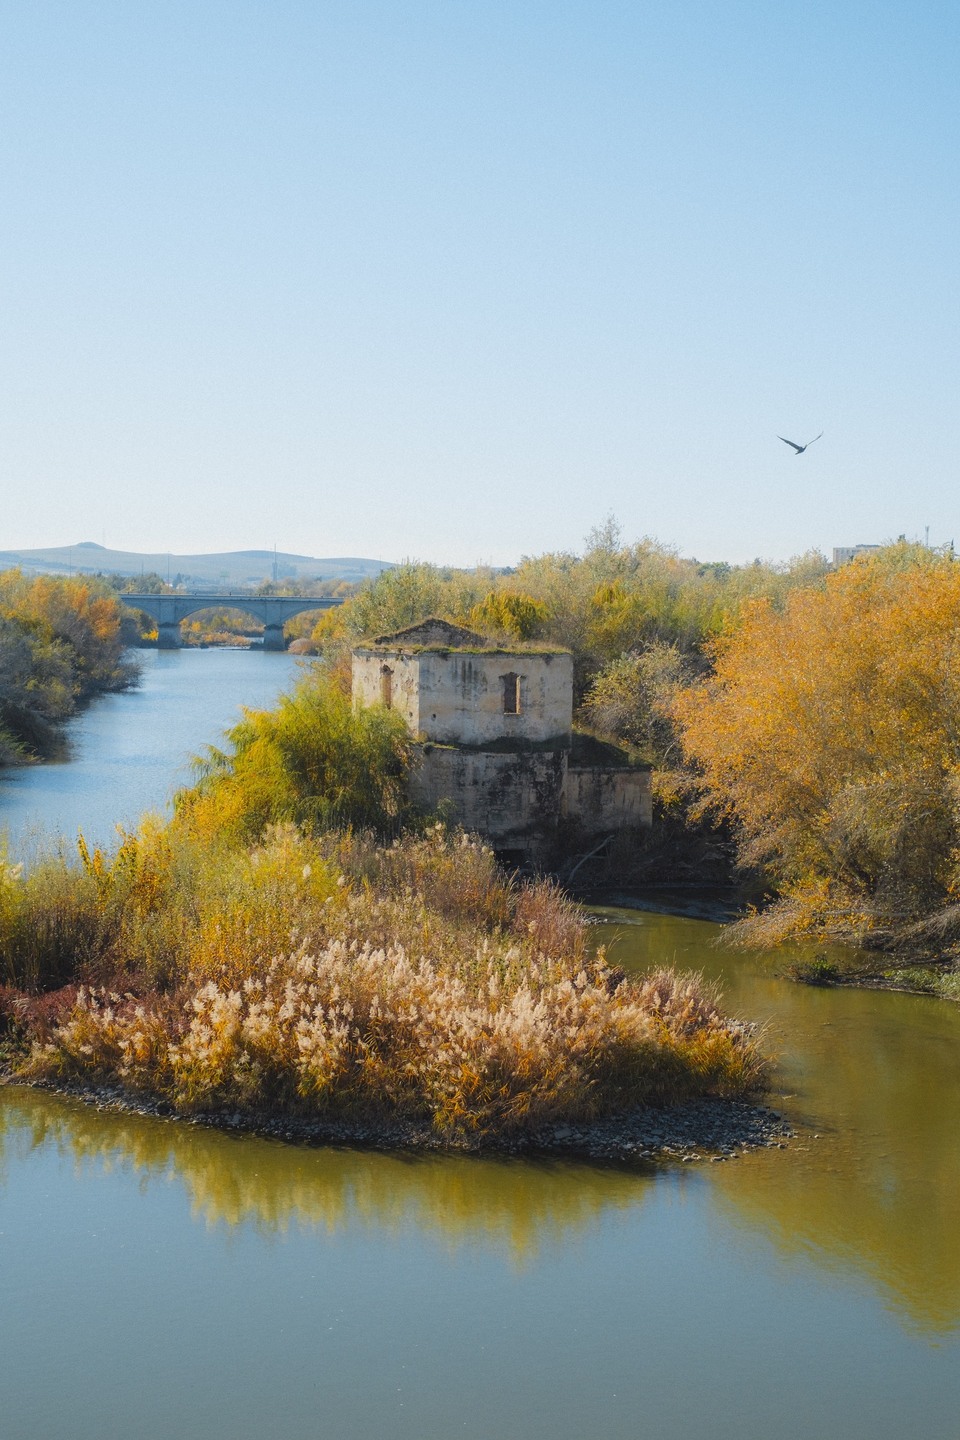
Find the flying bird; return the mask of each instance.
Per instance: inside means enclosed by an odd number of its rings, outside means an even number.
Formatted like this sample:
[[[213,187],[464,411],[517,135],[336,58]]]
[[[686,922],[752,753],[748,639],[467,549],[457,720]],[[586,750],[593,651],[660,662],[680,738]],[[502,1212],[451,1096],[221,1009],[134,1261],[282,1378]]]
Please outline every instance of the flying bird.
[[[781,440],[793,448],[797,455],[802,454],[808,447],[812,443],[821,438],[824,432],[820,432],[817,436],[803,445],[799,445],[792,441],[778,435]]]

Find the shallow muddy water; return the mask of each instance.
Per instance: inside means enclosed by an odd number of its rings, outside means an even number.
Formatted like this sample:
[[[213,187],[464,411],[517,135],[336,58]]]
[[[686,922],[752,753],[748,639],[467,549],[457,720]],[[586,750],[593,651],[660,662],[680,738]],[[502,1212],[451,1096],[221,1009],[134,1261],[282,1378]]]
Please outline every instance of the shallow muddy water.
[[[958,1439],[960,1426],[960,1007],[886,992],[805,989],[777,979],[770,961],[717,949],[719,926],[657,913],[603,910],[594,934],[627,969],[667,961],[721,976],[729,1009],[768,1025],[768,1042],[780,1057],[773,1103],[799,1124],[791,1146],[717,1163],[606,1169],[571,1163],[406,1156],[302,1148],[165,1121],[104,1113],[35,1091],[0,1088],[0,1430],[4,1440],[257,1439],[276,1434],[287,1440],[542,1440],[687,1440]],[[113,706],[143,716],[133,697],[114,697],[102,732],[91,709],[84,744],[104,773],[123,773],[112,747],[133,744]],[[203,654],[172,657],[171,670],[196,693],[211,678],[211,717],[225,697]],[[100,813],[132,819],[145,789],[127,796],[118,781]],[[174,776],[157,765],[148,806],[161,804]],[[183,749],[214,740],[223,716]]]

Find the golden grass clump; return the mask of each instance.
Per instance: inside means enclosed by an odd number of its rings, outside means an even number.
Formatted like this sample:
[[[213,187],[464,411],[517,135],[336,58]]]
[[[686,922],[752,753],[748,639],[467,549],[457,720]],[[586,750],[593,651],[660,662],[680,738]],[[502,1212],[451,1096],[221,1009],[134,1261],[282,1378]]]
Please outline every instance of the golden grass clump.
[[[765,1068],[754,1039],[718,1011],[716,995],[698,979],[665,971],[633,980],[589,952],[584,916],[550,883],[522,884],[498,871],[492,852],[478,841],[440,826],[386,846],[352,833],[310,837],[289,824],[270,827],[258,843],[242,850],[194,838],[173,849],[168,831],[156,824],[125,838],[113,860],[82,847],[79,867],[57,858],[60,892],[76,891],[81,934],[96,920],[95,937],[59,1008],[49,994],[31,1030],[29,1003],[19,1007],[32,1041],[21,1068],[25,1076],[115,1083],[188,1111],[238,1111],[370,1121],[404,1119],[431,1125],[440,1136],[481,1141],[558,1120],[580,1120],[704,1094],[739,1096],[760,1084]],[[20,876],[20,928],[44,896]]]
[[[167,999],[145,1004],[130,994],[83,988],[46,1042],[36,1044],[26,1067],[27,1075],[111,1079],[167,1100],[180,1110],[240,1109],[373,1120],[399,1117],[423,1120],[448,1137],[503,1135],[555,1120],[584,1120],[644,1103],[669,1103],[703,1093],[739,1095],[759,1082],[763,1068],[752,1040],[723,1020],[698,979],[662,971],[632,986],[599,959],[578,971],[548,958],[522,962],[517,951],[478,957],[471,966],[445,970],[425,960],[413,961],[400,947],[382,951],[334,940],[316,954],[306,946],[272,961],[233,990],[210,980],[193,984],[177,1007]]]

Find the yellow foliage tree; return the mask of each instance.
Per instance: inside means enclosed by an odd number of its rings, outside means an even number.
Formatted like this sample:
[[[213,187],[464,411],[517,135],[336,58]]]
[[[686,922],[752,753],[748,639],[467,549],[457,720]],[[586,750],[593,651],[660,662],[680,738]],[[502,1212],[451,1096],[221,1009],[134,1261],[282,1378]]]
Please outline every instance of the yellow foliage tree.
[[[500,634],[521,641],[533,639],[539,634],[548,617],[547,607],[541,602],[526,594],[512,590],[490,590],[483,600],[472,608],[469,615],[469,623],[485,633]]]
[[[136,666],[123,659],[124,642],[122,607],[104,582],[88,577],[27,576],[18,569],[0,572],[0,766],[47,752],[54,742],[55,726],[71,714],[77,703],[100,691],[123,688],[136,678]]]
[[[739,834],[743,862],[765,865],[780,888],[779,925],[766,926],[770,939],[809,928],[855,936],[875,927],[901,928],[954,901],[960,880],[960,565],[926,551],[903,566],[896,548],[874,561],[854,563],[828,578],[824,587],[795,590],[780,613],[766,599],[746,606],[740,626],[714,644],[715,673],[707,683],[684,690],[675,703],[685,754],[698,773],[704,804],[733,822]]]

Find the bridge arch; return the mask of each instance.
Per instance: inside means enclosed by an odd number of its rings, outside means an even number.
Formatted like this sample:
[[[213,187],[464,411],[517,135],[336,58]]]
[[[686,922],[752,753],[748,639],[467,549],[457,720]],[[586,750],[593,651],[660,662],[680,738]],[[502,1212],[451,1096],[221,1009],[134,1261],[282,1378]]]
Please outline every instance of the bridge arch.
[[[231,593],[155,594],[128,593],[121,597],[124,604],[145,613],[157,622],[159,649],[177,649],[182,645],[180,625],[183,620],[200,611],[215,608],[231,608],[250,615],[264,624],[264,650],[284,650],[285,646],[283,631],[286,621],[305,611],[330,609],[343,603],[341,599],[301,596],[261,596]]]

